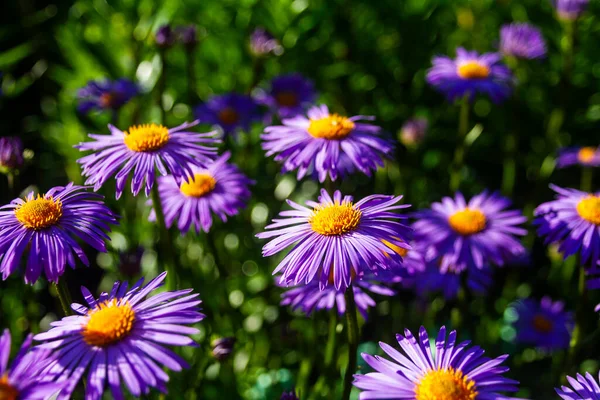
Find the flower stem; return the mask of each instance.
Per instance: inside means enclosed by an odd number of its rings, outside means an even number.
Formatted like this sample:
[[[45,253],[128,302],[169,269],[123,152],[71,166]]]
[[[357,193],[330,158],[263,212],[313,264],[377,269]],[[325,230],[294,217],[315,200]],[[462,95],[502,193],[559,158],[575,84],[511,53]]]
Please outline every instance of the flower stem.
[[[159,227],[158,244],[158,260],[162,262],[167,273],[166,286],[168,290],[172,290],[178,287],[179,285],[178,277],[175,268],[175,256],[173,252],[173,248],[174,244],[172,240],[170,232],[166,225],[163,209],[158,190],[158,184],[154,183],[151,194],[152,198],[152,203],[155,213],[157,223]]]
[[[159,53],[161,62],[161,72],[158,83],[158,89],[157,100],[161,115],[161,123],[166,125],[166,114],[165,110],[163,106],[163,98],[166,88],[166,76],[167,72],[166,51],[162,48]]]
[[[72,302],[69,290],[64,277],[61,277],[55,285],[55,289],[61,305],[61,307],[65,316],[73,315],[72,313],[70,305]]]
[[[352,387],[353,374],[356,371],[357,359],[358,337],[359,333],[357,317],[357,312],[353,288],[349,287],[345,292],[346,314],[348,337],[348,364],[345,372],[342,400],[349,400]]]
[[[580,186],[581,190],[588,193],[592,191],[593,175],[593,169],[590,167],[583,167],[582,169]]]
[[[508,197],[511,197],[514,189],[516,172],[516,148],[517,140],[516,135],[514,131],[511,131],[506,139],[505,152],[506,150],[503,166],[502,189],[503,194]]]
[[[336,343],[337,334],[336,333],[337,322],[338,320],[336,311],[333,309],[330,314],[328,337],[325,353],[324,367],[327,372],[330,368],[335,355]]]
[[[460,107],[460,111],[458,127],[458,137],[459,141],[455,150],[452,170],[450,180],[450,190],[454,192],[460,188],[462,169],[464,164],[465,148],[465,138],[468,132],[469,120],[469,111],[470,107],[468,95],[466,95],[462,100]]]
[[[579,265],[578,294],[578,300],[575,315],[575,327],[574,327],[567,359],[567,368],[565,372],[568,374],[571,366],[575,365],[577,354],[581,344],[581,340],[583,336],[583,325],[585,318],[585,314],[587,299],[587,294],[585,282],[585,269],[583,265]]]
[[[195,62],[195,53],[194,48],[187,50],[186,55],[187,56],[186,63],[187,72],[188,100],[188,105],[193,106],[196,102],[196,85]]]

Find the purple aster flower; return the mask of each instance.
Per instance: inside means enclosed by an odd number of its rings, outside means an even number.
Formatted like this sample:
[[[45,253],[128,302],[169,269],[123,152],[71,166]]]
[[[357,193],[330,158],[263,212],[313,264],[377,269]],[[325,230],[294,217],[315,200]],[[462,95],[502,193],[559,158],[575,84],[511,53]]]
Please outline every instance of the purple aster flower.
[[[0,137],[0,170],[6,170],[17,169],[22,167],[24,162],[23,153],[24,151],[23,144],[20,138],[16,137]]]
[[[576,20],[587,8],[589,0],[553,0],[553,4],[560,19],[567,20]]]
[[[280,400],[299,400],[299,399],[296,394],[295,391],[291,391],[287,392],[283,392],[281,395]]]
[[[564,168],[574,165],[578,165],[588,167],[596,167],[600,166],[600,150],[596,147],[587,146],[589,147],[574,147],[564,148],[560,150],[557,160],[557,168]]]
[[[266,91],[259,91],[256,97],[257,101],[267,106],[282,118],[292,118],[304,112],[307,106],[314,102],[317,95],[312,82],[298,73],[291,73],[293,74],[282,75],[275,78],[270,82],[270,88]]]
[[[98,190],[109,178],[116,174],[116,199],[120,198],[130,174],[133,170],[132,191],[135,196],[139,193],[145,181],[145,195],[149,195],[155,180],[155,169],[163,175],[172,174],[176,180],[180,184],[194,176],[192,165],[204,167],[216,157],[217,149],[205,145],[220,143],[220,140],[213,138],[215,132],[200,133],[185,130],[198,124],[198,120],[170,129],[161,125],[147,124],[130,127],[128,131],[122,131],[112,125],[108,125],[111,135],[102,135],[92,134],[88,135],[95,141],[81,143],[75,147],[82,151],[94,150],[94,153],[79,159],[78,163],[83,166],[83,176],[87,177],[86,184],[94,185],[94,190]]]
[[[315,280],[305,285],[301,285],[287,290],[282,295],[281,306],[290,305],[293,310],[300,310],[309,317],[315,311],[337,309],[338,315],[344,315],[346,308],[346,304],[343,291],[335,289],[333,279],[333,275],[329,281],[329,285],[321,290],[319,282]],[[366,321],[369,308],[376,305],[375,300],[370,296],[368,292],[384,296],[393,296],[397,293],[383,284],[394,281],[392,277],[386,277],[387,274],[374,275],[371,271],[361,276],[353,278],[351,284],[357,309]]]
[[[262,116],[257,103],[250,96],[236,93],[230,93],[228,94],[212,96],[208,101],[195,108],[195,116],[203,123],[219,126],[225,134],[231,134],[238,130],[249,131],[252,123],[261,120]]]
[[[547,51],[545,41],[540,30],[535,26],[525,23],[513,23],[511,24],[503,25],[500,32],[500,50],[503,54],[525,59],[536,59],[545,57]]]
[[[97,300],[86,288],[82,287],[82,293],[88,305],[72,304],[72,308],[77,314],[53,323],[50,331],[34,336],[35,340],[43,342],[39,347],[53,350],[52,356],[55,360],[44,369],[44,373],[54,378],[55,382],[67,382],[59,399],[67,399],[87,371],[86,399],[101,399],[107,384],[114,399],[124,399],[121,383],[123,380],[129,392],[137,397],[147,397],[152,387],[166,393],[167,376],[162,367],[177,371],[189,367],[182,358],[162,345],[185,346],[197,346],[188,335],[198,334],[199,330],[186,326],[201,321],[205,316],[199,312],[198,306],[201,302],[191,289],[160,293],[150,298],[146,297],[163,284],[167,273],[163,273],[144,286],[142,278],[129,291],[127,283],[115,282],[110,293],[102,293]]]
[[[264,56],[270,53],[277,55],[283,54],[283,48],[277,40],[268,32],[262,28],[256,28],[252,33],[250,37],[250,49],[252,53],[256,56]]]
[[[26,283],[32,284],[37,281],[43,270],[48,280],[57,283],[67,264],[75,268],[75,255],[87,266],[89,262],[83,250],[75,239],[79,239],[101,252],[106,252],[105,241],[109,239],[106,232],[110,230],[109,224],[116,224],[116,217],[103,202],[103,196],[86,191],[87,188],[70,183],[65,187],[54,187],[43,195],[34,196],[33,191],[24,199],[15,199],[10,204],[0,207],[0,270],[4,280],[19,268],[22,260],[26,259],[24,278]]]
[[[555,200],[542,204],[536,208],[534,224],[538,226],[538,234],[545,238],[545,243],[559,243],[559,250],[565,258],[579,252],[581,265],[595,266],[600,259],[600,192],[595,193],[587,193],[575,189],[563,188],[553,185],[549,186],[558,194]]]
[[[514,325],[517,334],[516,341],[520,343],[534,345],[549,350],[569,348],[573,326],[573,318],[572,313],[564,311],[564,303],[560,301],[553,302],[549,297],[545,297],[539,302],[529,299],[521,300],[510,306],[516,313],[518,318]]]
[[[458,48],[456,60],[445,56],[437,56],[432,59],[433,67],[427,71],[426,81],[439,91],[445,94],[450,102],[467,96],[472,100],[477,92],[487,94],[493,102],[500,103],[511,95],[513,78],[510,71],[501,61],[501,55],[497,53],[487,53],[480,55],[474,51],[468,51],[463,48]]]
[[[102,110],[117,110],[120,108],[140,92],[138,86],[128,79],[122,78],[115,81],[106,80],[102,81],[91,81],[83,88],[78,91],[78,97],[80,102],[78,106],[78,110],[83,113],[87,113],[93,109]]]
[[[418,144],[422,142],[427,132],[428,124],[427,119],[423,118],[415,118],[409,120],[405,122],[401,129],[400,134],[400,141],[406,146],[413,146]]]
[[[236,342],[236,337],[224,337],[217,339],[213,340],[211,344],[212,348],[212,353],[213,357],[219,361],[223,361],[231,356],[233,352],[234,346]]]
[[[170,25],[166,24],[159,27],[155,35],[155,41],[159,48],[168,48],[174,45],[176,40],[176,36]]]
[[[362,358],[376,371],[362,375],[355,375],[354,386],[363,390],[358,399],[418,399],[470,399],[509,400],[513,398],[502,395],[498,392],[517,392],[518,382],[502,376],[509,368],[501,365],[509,355],[505,355],[492,359],[483,356],[484,351],[477,346],[469,348],[469,341],[456,344],[456,331],[452,331],[446,338],[446,327],[441,328],[433,346],[424,327],[420,327],[418,338],[414,337],[409,330],[405,330],[404,336],[399,334],[395,337],[404,351],[404,355],[386,343],[380,342],[380,347],[393,361],[363,353]],[[452,393],[452,397],[448,397],[448,393]]]
[[[481,268],[490,263],[500,266],[524,252],[524,248],[516,237],[527,234],[525,229],[518,226],[527,220],[519,210],[506,210],[511,204],[510,200],[496,193],[490,194],[485,191],[467,202],[461,193],[457,192],[454,199],[445,196],[441,202],[433,203],[430,210],[425,210],[415,213],[417,220],[413,225],[415,232],[415,240],[424,248],[423,253],[428,261],[440,258],[441,273],[445,273],[451,267],[458,272],[468,268]]]
[[[570,376],[566,377],[572,388],[562,385],[560,389],[556,388],[557,394],[564,400],[600,400],[600,386],[591,374],[587,372],[584,377],[578,373],[575,379]]]
[[[313,174],[323,183],[328,175],[332,180],[349,175],[357,170],[369,176],[378,167],[383,165],[383,158],[390,155],[393,149],[393,143],[381,137],[381,127],[361,122],[359,120],[370,120],[374,118],[360,115],[348,118],[337,114],[331,114],[325,104],[308,109],[307,117],[300,115],[282,121],[283,125],[267,127],[262,137],[263,141],[262,146],[269,156],[276,154],[275,161],[283,163],[282,174],[297,169],[297,178],[301,179],[307,174]]]
[[[195,25],[188,25],[184,26],[181,26],[176,29],[180,41],[186,48],[191,49],[195,47],[198,43],[197,36],[197,29]]]
[[[212,163],[205,169],[193,168],[194,172],[193,178],[179,186],[173,176],[160,177],[158,183],[160,196],[165,216],[166,226],[171,227],[177,219],[177,226],[182,234],[186,233],[193,227],[198,234],[202,230],[208,233],[213,223],[212,213],[216,215],[223,221],[227,221],[227,217],[237,215],[241,209],[245,207],[251,195],[249,185],[255,183],[250,180],[233,164],[227,163],[231,153],[227,152]],[[149,218],[154,221],[156,217],[153,210]]]
[[[294,209],[280,212],[281,219],[274,219],[272,224],[266,227],[266,232],[259,233],[257,237],[272,240],[263,247],[263,256],[267,257],[280,252],[289,246],[293,246],[289,253],[274,270],[273,275],[282,271],[281,282],[294,285],[310,283],[314,279],[318,279],[323,289],[332,280],[336,289],[343,291],[351,285],[352,275],[357,276],[369,270],[375,272],[400,268],[401,256],[382,241],[404,248],[411,248],[406,243],[411,229],[395,220],[402,220],[406,218],[391,211],[409,207],[409,205],[396,205],[403,196],[370,195],[354,204],[352,196],[344,196],[337,190],[332,197],[323,188],[318,202],[307,201],[308,208],[288,200],[287,203]]]
[[[44,375],[40,372],[52,361],[48,356],[50,352],[49,350],[39,349],[30,350],[33,335],[29,335],[23,343],[18,353],[9,366],[8,363],[11,346],[11,336],[7,328],[0,337],[0,399],[5,400],[44,400],[49,398],[63,388],[62,384],[43,382]]]

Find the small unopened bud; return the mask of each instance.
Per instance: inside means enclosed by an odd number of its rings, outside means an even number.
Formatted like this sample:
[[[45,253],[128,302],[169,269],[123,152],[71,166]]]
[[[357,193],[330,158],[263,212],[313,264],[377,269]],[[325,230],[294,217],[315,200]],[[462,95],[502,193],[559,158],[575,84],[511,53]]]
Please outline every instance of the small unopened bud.
[[[155,35],[155,41],[157,45],[161,48],[168,48],[172,46],[175,42],[175,35],[170,25],[161,25]]]
[[[400,133],[400,139],[401,143],[408,147],[417,145],[422,142],[426,134],[428,126],[428,121],[423,118],[415,118],[407,121],[405,123],[402,127]]]
[[[233,350],[236,340],[234,337],[224,337],[217,339],[213,340],[211,344],[212,348],[212,353],[213,357],[219,361],[222,361],[228,358],[233,352]]]

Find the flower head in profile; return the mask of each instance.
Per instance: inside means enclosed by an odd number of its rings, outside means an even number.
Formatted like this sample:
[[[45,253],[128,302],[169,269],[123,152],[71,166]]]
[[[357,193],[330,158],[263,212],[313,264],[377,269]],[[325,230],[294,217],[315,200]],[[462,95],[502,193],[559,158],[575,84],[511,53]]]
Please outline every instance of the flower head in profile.
[[[93,110],[117,110],[127,103],[134,97],[140,93],[138,86],[130,80],[123,78],[114,81],[107,80],[99,81],[91,81],[83,88],[78,91],[78,95],[79,101],[78,110],[83,113],[87,113]]]
[[[268,32],[263,28],[258,27],[252,33],[250,37],[250,50],[254,56],[264,56],[270,53],[277,55],[281,55],[283,52],[283,48],[277,39],[276,39]]]
[[[293,74],[281,75],[271,80],[268,90],[262,90],[255,96],[258,101],[268,107],[282,118],[291,118],[304,112],[307,106],[313,103],[317,95],[312,82],[298,73],[291,73]]]
[[[571,387],[563,386],[559,389],[555,389],[556,393],[564,400],[600,400],[600,386],[595,378],[588,372],[583,377],[579,372],[576,376],[576,379],[569,376],[566,377]]]
[[[392,211],[410,206],[397,204],[403,196],[372,195],[354,203],[352,196],[343,196],[338,190],[332,196],[322,188],[318,202],[307,201],[308,208],[288,200],[288,204],[294,209],[280,212],[281,217],[266,227],[266,231],[258,234],[259,239],[273,239],[263,247],[263,256],[267,257],[278,253],[291,246],[291,250],[272,273],[282,273],[280,282],[293,285],[307,284],[316,279],[324,289],[332,280],[334,288],[343,291],[352,284],[352,276],[360,276],[363,272],[389,270],[400,268],[401,256],[386,243],[405,248],[411,248],[407,243],[410,229],[398,221],[406,218]]]
[[[165,224],[170,228],[177,220],[177,227],[184,234],[193,228],[198,234],[201,230],[208,233],[213,223],[213,214],[219,217],[222,221],[226,221],[228,217],[238,214],[246,205],[251,195],[249,187],[254,182],[249,179],[233,164],[227,163],[231,153],[227,152],[204,169],[193,167],[194,175],[190,180],[179,185],[172,176],[160,177],[158,181],[158,190],[165,216]],[[155,220],[156,216],[153,210],[150,216],[150,220]]]
[[[195,111],[195,115],[202,123],[209,124],[220,127],[226,135],[237,132],[238,130],[249,131],[252,123],[262,120],[262,115],[258,105],[252,97],[243,94],[233,93],[228,94],[218,95],[213,96],[206,102],[196,107]]]
[[[23,155],[24,151],[23,144],[20,138],[16,137],[0,137],[0,171],[18,169],[22,167],[24,163],[24,159]]]
[[[500,50],[503,54],[525,59],[537,59],[545,57],[547,51],[545,41],[541,32],[537,27],[526,23],[512,23],[503,25],[500,32]]]
[[[579,252],[581,265],[588,266],[596,266],[600,258],[600,192],[594,193],[588,193],[573,189],[551,185],[550,187],[558,194],[555,200],[544,203],[537,207],[534,212],[535,218],[533,224],[537,226],[538,235],[545,237],[545,244],[558,243],[560,251],[564,258]]]
[[[349,175],[358,170],[368,176],[379,167],[383,165],[384,158],[390,155],[393,149],[392,143],[381,136],[381,127],[359,121],[373,118],[364,116],[347,117],[329,112],[328,106],[320,105],[309,109],[307,116],[301,115],[282,121],[283,125],[266,127],[262,145],[268,156],[276,155],[274,160],[283,164],[282,173],[297,170],[297,178],[301,179],[308,174],[314,175],[320,182],[324,182],[328,175],[332,180]]]
[[[93,153],[76,161],[83,166],[83,176],[87,177],[86,184],[93,185],[96,191],[116,173],[116,194],[117,200],[121,196],[129,176],[133,171],[132,186],[132,194],[137,195],[145,184],[145,195],[149,195],[156,179],[156,169],[162,175],[171,174],[179,184],[193,177],[193,165],[204,167],[216,157],[217,149],[208,145],[220,143],[218,139],[213,138],[215,132],[201,133],[186,131],[197,124],[198,120],[170,129],[162,125],[148,124],[132,126],[125,132],[109,124],[110,135],[89,134],[93,141],[81,143],[75,147],[82,151],[93,151]]]
[[[415,239],[423,248],[423,253],[428,261],[439,259],[442,274],[452,267],[457,272],[470,268],[482,268],[490,263],[500,266],[526,251],[516,237],[526,235],[526,230],[519,226],[527,220],[519,210],[506,210],[511,204],[510,200],[496,193],[484,192],[473,197],[467,202],[461,193],[456,193],[455,198],[446,197],[440,202],[433,203],[430,209],[414,213],[417,220],[413,225],[415,232]]]
[[[35,283],[43,271],[49,281],[56,283],[65,270],[66,265],[75,268],[76,256],[87,266],[89,262],[82,248],[75,239],[79,239],[100,252],[106,252],[105,241],[109,239],[106,232],[110,231],[110,224],[116,224],[116,217],[103,202],[103,196],[87,191],[87,188],[70,183],[65,187],[54,187],[44,194],[35,196],[32,192],[23,199],[17,198],[7,205],[0,207],[0,268],[3,280],[17,271],[24,259],[24,278],[26,283],[31,284]]]
[[[580,17],[586,10],[589,4],[589,0],[553,0],[553,4],[556,10],[557,14],[560,19],[569,21],[573,21]]]
[[[456,60],[445,56],[437,56],[432,59],[433,67],[428,70],[426,79],[429,84],[439,91],[445,94],[450,101],[462,98],[466,96],[470,99],[474,99],[476,92],[489,96],[493,102],[499,103],[508,98],[512,91],[513,78],[511,72],[501,61],[501,55],[497,53],[485,53],[481,55],[474,51],[468,51],[463,48],[458,48]]]
[[[321,290],[319,282],[313,281],[307,284],[287,289],[282,295],[281,305],[284,306],[290,305],[293,310],[299,310],[308,316],[316,311],[336,309],[340,316],[344,314],[346,310],[346,305],[344,292],[336,289],[332,280],[327,286]],[[392,277],[385,273],[376,275],[371,272],[362,273],[362,277],[354,277],[351,284],[357,309],[366,320],[367,318],[369,309],[375,306],[376,302],[370,295],[370,293],[385,296],[393,296],[397,293],[385,284],[395,281]]]
[[[569,348],[573,326],[573,317],[572,313],[564,311],[564,303],[560,301],[553,302],[549,297],[545,297],[539,302],[532,299],[519,300],[510,307],[516,314],[517,319],[514,325],[517,334],[516,341],[520,343],[531,345],[549,350],[562,349]]]
[[[405,122],[402,127],[400,133],[400,142],[406,146],[414,146],[422,142],[426,135],[428,126],[428,120],[424,118],[414,118]]]
[[[88,305],[73,304],[72,308],[77,314],[53,323],[49,331],[36,335],[33,339],[43,342],[39,347],[52,350],[53,361],[43,371],[57,382],[67,382],[60,399],[67,399],[84,374],[86,374],[86,399],[101,399],[107,385],[114,399],[123,399],[122,381],[133,396],[146,398],[152,387],[165,393],[168,376],[163,368],[179,371],[189,366],[182,358],[164,346],[197,346],[188,335],[198,334],[198,330],[187,325],[196,324],[204,318],[198,307],[201,302],[191,289],[165,292],[148,297],[150,293],[162,285],[167,273],[163,273],[143,287],[143,278],[129,289],[127,283],[115,282],[110,293],[103,293],[96,299],[86,288],[82,288],[82,293]]]
[[[23,343],[18,353],[13,360],[11,364],[8,363],[10,354],[11,344],[11,336],[7,328],[0,337],[0,399],[5,400],[44,400],[59,392],[63,386],[63,384],[43,381],[45,377],[42,371],[47,364],[52,361],[49,357],[50,350],[40,349],[31,349],[32,335],[28,336]]]
[[[501,364],[507,359],[508,354],[492,359],[484,356],[484,351],[476,346],[469,348],[469,341],[456,344],[457,333],[453,331],[446,337],[446,327],[441,328],[433,346],[424,327],[420,327],[419,337],[414,337],[409,330],[405,330],[404,336],[397,334],[397,340],[404,352],[403,354],[388,344],[380,342],[380,347],[393,361],[363,353],[362,357],[374,371],[363,375],[355,375],[354,385],[363,391],[358,399],[398,399],[431,400],[435,399],[470,400],[478,399],[509,400],[514,398],[501,394],[501,392],[517,392],[519,383],[502,375],[509,369]]]
[[[600,167],[600,149],[597,147],[588,146],[586,147],[569,147],[560,150],[557,160],[557,168],[563,168],[576,165],[587,167]]]

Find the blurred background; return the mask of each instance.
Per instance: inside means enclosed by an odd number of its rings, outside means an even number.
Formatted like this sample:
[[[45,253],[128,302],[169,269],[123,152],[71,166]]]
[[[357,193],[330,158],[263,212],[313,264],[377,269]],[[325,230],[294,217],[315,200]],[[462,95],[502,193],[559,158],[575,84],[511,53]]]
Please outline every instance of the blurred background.
[[[3,204],[29,190],[43,190],[72,181],[83,184],[77,160],[82,155],[73,145],[85,140],[89,132],[108,134],[106,125],[113,120],[122,130],[136,123],[161,122],[161,105],[169,127],[194,119],[193,107],[215,94],[232,92],[247,93],[281,73],[298,72],[313,81],[322,101],[343,115],[371,115],[395,139],[404,121],[417,115],[429,119],[429,131],[424,141],[409,147],[399,143],[395,157],[371,179],[357,175],[342,182],[341,190],[358,198],[373,193],[402,194],[415,211],[448,194],[449,170],[456,144],[458,108],[425,84],[425,74],[435,54],[454,55],[457,45],[483,52],[497,50],[500,25],[514,21],[527,21],[540,27],[549,47],[546,59],[535,61],[506,60],[519,81],[510,100],[499,106],[480,96],[473,104],[472,124],[479,124],[468,150],[462,190],[468,197],[486,189],[501,190],[531,217],[533,207],[552,198],[548,183],[578,188],[581,174],[577,168],[554,171],[557,148],[572,145],[598,145],[600,112],[600,27],[597,19],[600,3],[592,1],[587,13],[577,22],[571,69],[564,69],[568,41],[549,0],[482,0],[460,1],[420,0],[213,0],[153,2],[128,0],[44,1],[3,2],[0,18],[0,69],[2,73],[0,105],[0,136],[19,136],[25,143],[27,160],[11,188],[0,176],[0,199]],[[278,399],[283,390],[311,388],[320,376],[318,367],[327,335],[327,315],[315,314],[310,319],[279,305],[281,290],[274,286],[271,272],[277,260],[261,258],[262,242],[254,237],[282,208],[287,197],[299,202],[316,197],[319,185],[309,180],[297,182],[293,174],[281,175],[277,164],[263,155],[259,137],[264,125],[255,124],[250,132],[226,141],[221,150],[231,149],[233,161],[256,182],[250,204],[241,215],[213,226],[214,244],[203,233],[178,237],[182,286],[199,290],[207,317],[200,325],[199,348],[179,351],[192,365],[191,370],[172,374],[168,398],[203,399]],[[531,234],[524,239],[531,252],[529,261],[495,271],[493,287],[483,296],[475,296],[468,305],[470,313],[456,317],[457,309],[438,295],[419,300],[407,289],[394,298],[381,298],[362,328],[360,351],[375,353],[378,340],[393,342],[395,333],[424,324],[429,328],[460,325],[459,338],[471,338],[491,356],[509,353],[510,377],[521,381],[521,397],[550,399],[561,378],[553,366],[562,365],[564,353],[549,354],[514,344],[515,333],[504,310],[514,301],[524,297],[563,299],[571,311],[576,308],[575,260],[564,262]],[[154,248],[156,239],[144,196],[125,195],[117,204],[111,184],[101,189],[112,209],[122,216],[121,225],[114,230],[109,253],[90,257],[93,266],[68,271],[66,278],[75,301],[80,300],[79,287],[83,285],[98,292],[111,286],[113,280],[155,276],[160,270]],[[58,302],[42,280],[27,288],[18,276],[0,283],[0,326],[10,328],[14,336],[47,329],[49,322],[61,316]],[[142,91],[114,116],[107,112],[78,113],[77,91],[91,80],[123,77],[136,81]],[[197,26],[199,43],[191,54],[181,45],[162,51],[155,44],[155,33],[162,24]],[[249,51],[249,36],[258,27],[263,27],[282,43],[283,53],[258,62]],[[221,361],[211,355],[211,341],[224,335],[238,338],[231,356]],[[581,370],[598,371],[598,350],[591,343],[582,351]],[[341,342],[335,364],[339,372],[346,364],[344,324],[336,325]],[[336,398],[336,394],[325,388],[310,398]],[[165,90],[160,97],[159,82],[165,64]],[[187,85],[191,56],[195,85]],[[215,261],[224,267],[219,276]]]

